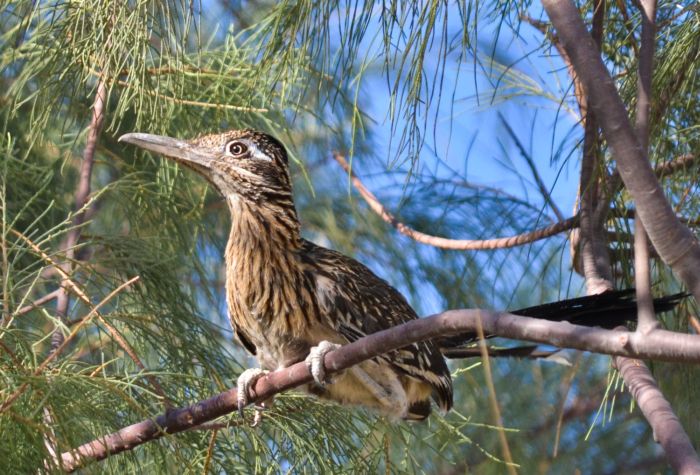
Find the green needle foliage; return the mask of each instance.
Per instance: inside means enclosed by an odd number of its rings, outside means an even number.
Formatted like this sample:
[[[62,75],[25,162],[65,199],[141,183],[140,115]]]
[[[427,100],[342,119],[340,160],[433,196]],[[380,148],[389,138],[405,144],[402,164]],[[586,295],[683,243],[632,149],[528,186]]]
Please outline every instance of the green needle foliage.
[[[3,473],[57,472],[54,456],[133,423],[209,397],[232,386],[241,370],[255,363],[232,341],[223,294],[222,253],[228,233],[228,209],[202,180],[168,162],[116,142],[123,132],[142,131],[186,138],[226,128],[255,127],[272,133],[291,147],[297,206],[307,238],[357,257],[401,289],[422,313],[458,307],[518,308],[578,293],[581,281],[570,268],[569,242],[564,235],[509,250],[462,252],[429,248],[396,233],[353,193],[346,175],[330,158],[332,149],[346,153],[356,172],[398,218],[415,229],[446,237],[476,239],[513,235],[555,222],[557,217],[536,186],[538,170],[548,169],[547,183],[555,187],[559,174],[577,174],[582,133],[570,78],[546,36],[520,21],[542,10],[525,2],[233,2],[136,1],[36,2],[0,0],[0,441],[0,467]],[[209,426],[156,440],[88,467],[91,473],[504,473],[505,467],[498,434],[504,430],[521,473],[615,473],[641,459],[663,470],[645,422],[629,409],[629,398],[608,375],[607,358],[576,355],[574,366],[511,360],[492,362],[496,396],[489,393],[479,361],[454,362],[456,408],[446,416],[434,414],[426,424],[397,423],[356,408],[343,408],[291,392],[279,396],[257,429],[232,414]],[[698,6],[691,2],[660,2],[651,155],[659,165],[685,154],[698,154],[700,31]],[[479,184],[470,174],[476,159],[448,149],[457,122],[469,113],[515,104],[525,110],[522,121],[505,122],[526,145],[518,148],[505,130],[482,158],[508,177],[509,188]],[[640,15],[634,7],[611,1],[606,20],[604,56],[631,111],[636,91],[636,40]],[[83,153],[100,84],[106,87],[104,124],[99,133],[88,202],[77,210],[75,199]],[[695,171],[689,168],[666,178],[663,185],[680,216],[700,215]],[[678,367],[663,384],[686,421],[697,411],[697,375]],[[610,245],[620,288],[632,284],[630,245],[624,236]],[[55,265],[62,265],[84,300],[72,289],[66,319],[60,319],[53,299],[29,305],[55,293],[65,279]],[[553,113],[570,121],[543,138],[537,136],[537,113]],[[679,286],[661,265],[654,269],[659,291]],[[612,199],[616,217],[630,206],[629,198],[621,191]],[[498,427],[489,411],[492,396],[500,403],[505,428]],[[609,230],[629,237],[629,220],[610,220]],[[73,260],[67,261],[66,238],[79,232]],[[48,362],[57,333],[67,341]],[[538,169],[524,166],[527,153],[537,156]],[[669,317],[667,326],[681,329],[687,322]],[[527,45],[514,54],[503,41]],[[580,9],[589,21],[593,6],[585,2]],[[87,220],[76,229],[74,217],[82,212]],[[386,103],[378,118],[369,112]]]

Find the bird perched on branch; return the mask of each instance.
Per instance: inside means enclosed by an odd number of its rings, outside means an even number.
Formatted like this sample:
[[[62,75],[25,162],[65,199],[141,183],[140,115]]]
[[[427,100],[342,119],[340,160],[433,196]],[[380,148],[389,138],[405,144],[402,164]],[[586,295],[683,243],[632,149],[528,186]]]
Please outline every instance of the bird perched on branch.
[[[306,360],[316,381],[305,388],[310,393],[345,404],[366,406],[394,418],[420,420],[429,416],[431,395],[444,412],[451,408],[453,400],[452,381],[446,364],[437,346],[431,342],[417,343],[360,364],[326,382],[323,360],[324,354],[337,346],[416,318],[416,314],[400,293],[357,261],[303,239],[293,200],[287,153],[283,145],[271,136],[252,130],[236,130],[187,141],[139,133],[125,134],[120,140],[169,157],[200,174],[224,196],[231,213],[231,231],[225,253],[226,269],[226,291],[231,324],[241,344],[256,357],[264,370],[273,370]],[[256,369],[245,371],[239,379],[239,409],[247,403],[250,385],[263,373]]]
[[[413,344],[362,363],[326,381],[323,359],[325,354],[338,346],[416,318],[416,314],[400,293],[356,260],[303,239],[293,200],[287,154],[283,145],[272,136],[253,130],[235,130],[189,140],[183,140],[141,133],[125,134],[120,140],[166,156],[200,174],[226,199],[231,215],[231,230],[225,253],[226,269],[226,291],[231,324],[240,343],[256,357],[265,371],[283,368],[305,360],[316,382],[304,387],[308,392],[340,403],[365,406],[392,417],[413,420],[424,420],[431,411],[431,396],[442,410],[448,411],[453,403],[452,381],[438,344],[430,341]],[[590,314],[574,323],[598,325],[602,314],[610,316],[610,308],[596,309],[595,301],[549,304],[528,315],[557,320],[566,319],[567,313],[591,304]],[[239,410],[247,404],[250,387],[264,371],[249,368],[238,379]],[[464,335],[443,342],[445,347],[455,346],[472,335]]]

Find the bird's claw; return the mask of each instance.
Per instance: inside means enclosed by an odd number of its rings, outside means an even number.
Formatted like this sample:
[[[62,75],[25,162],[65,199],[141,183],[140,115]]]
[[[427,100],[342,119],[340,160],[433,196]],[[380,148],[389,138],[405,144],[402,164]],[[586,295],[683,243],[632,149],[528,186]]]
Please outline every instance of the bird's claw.
[[[306,364],[314,378],[315,382],[321,386],[323,386],[329,382],[326,376],[326,371],[324,362],[324,358],[327,353],[340,347],[341,345],[327,341],[322,341],[316,346],[312,347],[305,361]]]
[[[249,427],[257,427],[261,423],[262,419],[263,413],[269,409],[267,401],[264,401],[258,404],[255,404],[254,409],[255,412],[253,421]],[[270,400],[271,401],[272,397]]]
[[[244,407],[248,404],[250,397],[250,390],[252,385],[261,377],[269,372],[258,368],[249,368],[242,373],[238,378],[237,383],[237,399],[239,415],[242,419],[244,413],[243,412]]]

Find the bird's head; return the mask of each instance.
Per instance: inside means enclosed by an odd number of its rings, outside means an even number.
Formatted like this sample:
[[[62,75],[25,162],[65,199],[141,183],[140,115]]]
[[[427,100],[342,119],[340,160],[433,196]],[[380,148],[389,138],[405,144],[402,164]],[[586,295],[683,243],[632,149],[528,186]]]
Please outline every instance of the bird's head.
[[[191,140],[182,140],[169,137],[140,133],[129,133],[120,137],[119,141],[133,144],[149,151],[159,153],[195,171],[213,184],[222,195],[229,200],[243,200],[255,203],[264,203],[271,204],[277,202],[288,206],[291,202],[291,184],[288,168],[288,158],[285,148],[279,141],[267,134],[249,129],[244,129],[202,136]]]

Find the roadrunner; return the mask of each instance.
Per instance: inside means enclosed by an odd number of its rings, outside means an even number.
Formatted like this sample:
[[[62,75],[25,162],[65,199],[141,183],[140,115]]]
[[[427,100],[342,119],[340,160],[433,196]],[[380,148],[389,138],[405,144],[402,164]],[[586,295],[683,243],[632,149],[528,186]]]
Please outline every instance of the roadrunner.
[[[303,239],[293,200],[287,153],[283,145],[271,136],[252,130],[235,130],[187,141],[141,133],[125,134],[120,140],[166,156],[202,175],[225,198],[231,213],[231,230],[225,253],[226,269],[226,290],[230,321],[239,342],[255,356],[264,370],[284,368],[301,361],[307,361],[316,382],[302,388],[309,393],[344,404],[366,406],[394,418],[421,420],[429,416],[431,395],[442,410],[449,411],[453,401],[452,381],[446,364],[437,346],[431,342],[416,343],[355,366],[327,381],[322,359],[328,351],[369,334],[415,319],[417,315],[400,293],[356,260]],[[247,404],[250,386],[264,371],[253,369],[244,371],[238,381],[239,409]]]
[[[252,130],[235,130],[187,141],[141,133],[125,134],[120,140],[166,156],[202,175],[225,198],[231,213],[231,230],[225,253],[227,302],[231,324],[240,343],[257,358],[263,369],[247,369],[238,379],[239,411],[248,403],[250,387],[264,372],[286,367],[305,360],[316,382],[303,387],[309,393],[341,403],[368,407],[394,418],[421,420],[429,416],[431,395],[442,410],[449,411],[453,402],[452,380],[439,346],[450,356],[464,342],[476,338],[472,333],[442,339],[439,343],[425,342],[410,345],[355,366],[327,381],[322,358],[330,350],[364,336],[417,318],[416,314],[400,293],[358,261],[303,239],[293,200],[286,150],[281,143],[269,135]],[[634,291],[625,290],[522,309],[513,313],[552,320],[568,320],[578,325],[613,327],[636,317]],[[654,300],[657,311],[671,310],[686,293]]]

